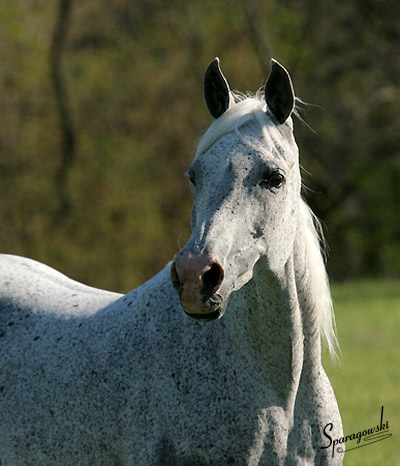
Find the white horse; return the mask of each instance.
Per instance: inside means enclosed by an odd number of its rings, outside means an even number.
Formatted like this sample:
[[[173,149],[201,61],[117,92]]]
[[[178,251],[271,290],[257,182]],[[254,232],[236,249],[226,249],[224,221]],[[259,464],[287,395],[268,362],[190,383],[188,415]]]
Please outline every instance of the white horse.
[[[334,354],[336,341],[330,292],[313,215],[300,196],[301,184],[297,147],[292,133],[295,98],[291,80],[286,70],[274,59],[265,91],[249,97],[231,91],[216,59],[208,67],[205,78],[205,97],[210,112],[216,119],[199,142],[195,159],[187,173],[194,186],[191,239],[173,261],[148,282],[124,296],[84,286],[42,264],[21,257],[2,255],[0,266],[0,466],[37,465],[169,465],[177,466],[216,465],[306,465],[341,464],[343,456],[327,448],[326,425],[331,438],[343,437],[339,411],[331,385],[321,365],[321,335]]]

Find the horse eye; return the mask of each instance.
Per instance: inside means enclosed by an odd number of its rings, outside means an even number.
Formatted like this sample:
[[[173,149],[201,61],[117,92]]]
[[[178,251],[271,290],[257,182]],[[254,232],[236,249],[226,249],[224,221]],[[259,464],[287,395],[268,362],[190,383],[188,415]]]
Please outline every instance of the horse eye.
[[[277,188],[279,188],[283,182],[284,181],[284,177],[282,173],[276,172],[275,174],[274,172],[269,180],[269,184],[274,187]]]
[[[194,172],[189,171],[185,173],[185,176],[190,179],[188,180],[194,185],[196,184],[195,177],[193,173]]]
[[[265,186],[275,188],[280,188],[285,179],[284,175],[278,170],[274,170],[266,176],[265,175],[264,182],[263,182]]]

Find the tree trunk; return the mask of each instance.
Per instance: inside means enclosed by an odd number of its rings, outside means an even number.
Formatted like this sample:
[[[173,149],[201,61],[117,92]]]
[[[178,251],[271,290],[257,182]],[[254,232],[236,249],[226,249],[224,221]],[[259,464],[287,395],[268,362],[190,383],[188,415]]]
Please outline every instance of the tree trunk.
[[[55,180],[58,199],[58,210],[56,216],[58,220],[66,217],[70,211],[71,207],[71,198],[68,183],[69,173],[75,157],[75,137],[70,108],[68,94],[63,76],[61,62],[67,36],[68,29],[70,22],[71,4],[72,0],[59,0],[58,10],[56,23],[54,29],[50,51],[50,66],[51,78],[54,88],[59,120],[61,139],[61,160],[57,171]]]

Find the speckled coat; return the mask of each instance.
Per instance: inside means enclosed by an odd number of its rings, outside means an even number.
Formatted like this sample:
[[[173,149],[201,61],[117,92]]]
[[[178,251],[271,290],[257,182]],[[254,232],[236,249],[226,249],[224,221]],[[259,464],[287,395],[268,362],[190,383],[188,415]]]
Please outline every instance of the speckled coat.
[[[0,255],[0,466],[39,465],[122,465],[143,466],[162,465],[181,466],[341,464],[343,456],[322,447],[328,443],[322,429],[332,422],[331,438],[342,437],[341,419],[333,391],[321,364],[319,311],[314,284],[315,265],[309,258],[309,230],[301,213],[299,169],[290,116],[277,122],[279,114],[263,109],[266,119],[262,125],[251,119],[237,131],[229,131],[216,140],[191,166],[196,178],[191,238],[183,250],[212,252],[219,258],[226,275],[218,293],[223,304],[220,319],[210,322],[198,322],[184,314],[185,305],[172,287],[170,264],[151,280],[124,296],[84,286],[42,264],[16,256]],[[265,173],[273,166],[284,172],[285,180],[279,188],[266,187]],[[230,97],[222,111],[228,115],[234,102]],[[259,110],[253,104],[252,115]]]

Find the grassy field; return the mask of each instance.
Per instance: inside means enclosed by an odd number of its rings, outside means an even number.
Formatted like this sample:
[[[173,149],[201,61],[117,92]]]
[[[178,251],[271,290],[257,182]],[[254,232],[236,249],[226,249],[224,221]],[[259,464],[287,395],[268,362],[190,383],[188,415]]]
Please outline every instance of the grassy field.
[[[400,465],[400,450],[399,446],[400,428],[400,282],[386,282],[363,281],[336,285],[332,286],[339,340],[342,352],[339,364],[333,365],[324,353],[324,366],[333,385],[341,413],[345,435],[349,435],[380,424],[381,406],[384,406],[383,420],[388,421],[391,437],[379,442],[349,452],[345,455],[344,466],[385,466]],[[346,448],[357,447],[356,441],[347,441]]]

